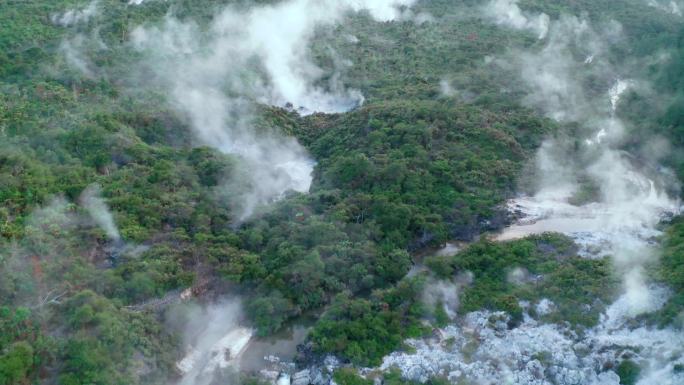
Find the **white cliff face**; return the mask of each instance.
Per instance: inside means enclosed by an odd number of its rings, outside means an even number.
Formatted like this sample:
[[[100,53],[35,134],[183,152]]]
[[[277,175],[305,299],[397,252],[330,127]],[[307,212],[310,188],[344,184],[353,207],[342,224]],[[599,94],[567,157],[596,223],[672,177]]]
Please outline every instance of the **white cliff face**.
[[[643,367],[639,385],[671,385],[684,383],[684,373],[678,373],[673,369],[676,364],[684,364],[684,335],[670,329],[660,330],[642,327],[631,329],[627,326],[629,319],[627,299],[623,297],[607,310],[598,326],[580,334],[564,326],[541,323],[527,315],[520,326],[509,330],[506,323],[508,316],[502,312],[474,312],[468,314],[457,323],[440,330],[439,337],[422,340],[410,340],[406,342],[416,350],[410,353],[396,352],[386,356],[380,369],[389,370],[394,367],[399,369],[406,378],[425,383],[430,377],[445,377],[454,383],[532,385],[572,385],[576,384],[619,385],[620,381],[615,369],[621,360],[628,358]],[[553,306],[547,299],[537,304],[551,313]],[[666,298],[660,289],[652,289],[662,298]]]

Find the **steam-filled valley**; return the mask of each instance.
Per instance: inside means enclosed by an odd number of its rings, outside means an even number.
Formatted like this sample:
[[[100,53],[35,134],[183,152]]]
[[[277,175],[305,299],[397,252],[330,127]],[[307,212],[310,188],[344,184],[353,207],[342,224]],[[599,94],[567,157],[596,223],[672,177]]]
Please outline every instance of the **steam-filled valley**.
[[[95,0],[11,1],[0,4],[0,385],[240,385],[439,385],[673,385],[684,384],[684,230],[681,182],[684,178],[684,20],[681,1],[649,0]]]

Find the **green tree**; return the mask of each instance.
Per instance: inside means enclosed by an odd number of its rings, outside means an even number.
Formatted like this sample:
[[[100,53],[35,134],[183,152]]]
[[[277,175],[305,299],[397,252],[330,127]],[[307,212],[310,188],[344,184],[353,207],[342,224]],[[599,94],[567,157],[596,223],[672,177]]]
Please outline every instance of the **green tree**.
[[[24,383],[28,382],[28,376],[33,366],[34,360],[33,356],[34,351],[31,345],[24,341],[20,341],[13,344],[6,350],[4,354],[0,355],[0,385],[10,385]]]

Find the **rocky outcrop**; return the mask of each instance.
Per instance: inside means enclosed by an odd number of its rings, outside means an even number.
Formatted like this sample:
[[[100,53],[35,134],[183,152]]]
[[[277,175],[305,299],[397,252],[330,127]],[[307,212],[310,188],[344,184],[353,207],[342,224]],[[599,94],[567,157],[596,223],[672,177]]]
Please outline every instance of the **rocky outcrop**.
[[[676,365],[684,365],[684,335],[670,329],[628,328],[629,318],[621,309],[622,301],[617,301],[602,317],[601,323],[597,327],[578,333],[562,325],[540,323],[526,314],[523,321],[518,327],[509,329],[507,325],[509,318],[504,312],[474,312],[426,339],[408,340],[407,344],[413,348],[411,352],[396,352],[386,356],[379,370],[386,371],[395,368],[399,369],[405,378],[423,383],[434,377],[443,377],[454,383],[468,381],[480,384],[553,385],[620,385],[620,378],[614,370],[622,360],[629,358],[642,366],[641,384],[656,385],[674,385],[684,383],[684,374],[675,370]],[[538,303],[537,308],[543,312],[553,312],[555,307],[549,300]]]

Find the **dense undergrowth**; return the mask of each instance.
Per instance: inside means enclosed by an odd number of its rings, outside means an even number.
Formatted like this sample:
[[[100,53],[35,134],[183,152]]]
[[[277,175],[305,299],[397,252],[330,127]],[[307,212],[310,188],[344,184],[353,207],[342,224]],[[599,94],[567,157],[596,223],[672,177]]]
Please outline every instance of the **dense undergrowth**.
[[[617,285],[609,260],[592,260],[577,256],[573,241],[565,236],[549,233],[521,240],[500,243],[484,240],[472,245],[462,252],[450,257],[432,257],[425,262],[440,278],[449,279],[460,274],[472,274],[472,284],[465,287],[461,293],[459,311],[466,313],[483,309],[507,311],[513,324],[522,321],[523,310],[518,303],[525,300],[535,304],[544,299],[552,300],[556,307],[555,312],[540,317],[550,322],[566,321],[573,325],[589,327],[596,325],[600,314],[615,297]]]
[[[502,54],[512,46],[533,46],[536,40],[524,32],[505,30],[478,19],[463,19],[451,1],[422,1],[418,6],[448,21],[419,24],[407,21],[380,24],[361,14],[313,43],[312,54],[323,62],[328,45],[355,63],[343,76],[349,87],[361,89],[368,101],[361,107],[344,114],[300,116],[279,108],[260,107],[253,122],[258,130],[280,130],[297,137],[317,162],[310,194],[290,194],[239,227],[230,203],[236,197],[222,188],[224,181],[242,178],[241,159],[195,143],[187,123],[171,109],[158,89],[135,92],[117,79],[137,58],[125,42],[133,26],[161,20],[168,12],[205,24],[226,1],[150,1],[137,8],[122,2],[102,2],[103,14],[84,25],[64,29],[50,21],[50,15],[85,3],[80,1],[9,1],[0,3],[0,326],[0,385],[37,383],[84,384],[164,383],[174,375],[173,363],[178,357],[178,338],[165,331],[163,314],[134,311],[130,307],[210,277],[238,285],[249,297],[245,311],[261,335],[273,333],[288,320],[308,311],[327,309],[310,337],[317,352],[333,352],[357,364],[374,364],[408,337],[424,332],[418,320],[427,314],[419,299],[421,281],[403,279],[413,263],[409,252],[453,239],[470,240],[474,235],[503,225],[501,204],[517,190],[517,178],[545,136],[557,130],[556,124],[520,104],[520,91],[501,92],[500,82],[510,85],[513,81],[484,64],[485,56]],[[587,314],[572,312],[586,298],[605,300],[611,284],[607,262],[582,260],[572,255],[567,239],[550,235],[504,245],[479,241],[456,259],[434,258],[429,263],[440,276],[471,270],[476,280],[464,293],[462,312],[490,307],[521,315],[517,300],[553,299],[560,307],[557,316],[583,326],[595,323],[597,307]],[[671,21],[656,22],[636,4],[617,13],[646,55],[656,42],[665,50],[680,44]],[[128,251],[111,252],[116,246],[78,204],[82,192],[93,184],[99,185]],[[96,69],[87,76],[66,64],[59,44],[74,33],[99,37],[105,46],[85,46]],[[672,138],[674,145],[682,144],[678,103],[664,109],[654,109],[648,119],[662,129],[639,125]],[[550,13],[582,9],[596,18],[614,14],[608,2],[577,1],[566,7],[552,2],[526,1],[525,6]],[[665,279],[681,293],[679,225],[673,226],[664,259]],[[504,273],[516,266],[545,278],[518,286],[507,283]],[[665,311],[667,319],[675,319],[684,305],[678,293]],[[680,68],[653,68],[653,77],[676,77]],[[439,86],[447,78],[460,93],[445,96]],[[352,30],[359,41],[352,45],[340,37]],[[663,80],[673,94],[683,91],[679,84]],[[676,168],[682,160],[672,156],[668,163]]]

